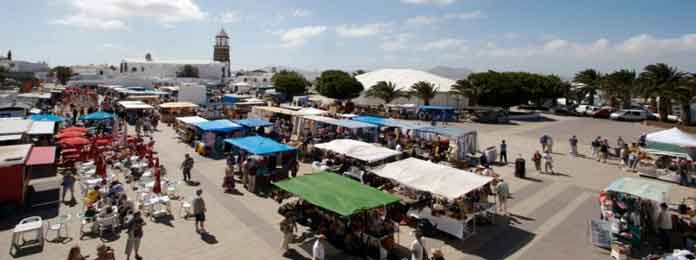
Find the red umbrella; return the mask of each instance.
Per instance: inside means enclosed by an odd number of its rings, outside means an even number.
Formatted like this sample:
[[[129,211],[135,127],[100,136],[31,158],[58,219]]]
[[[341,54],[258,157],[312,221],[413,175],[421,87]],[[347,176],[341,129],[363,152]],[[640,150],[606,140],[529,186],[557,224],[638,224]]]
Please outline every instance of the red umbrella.
[[[159,158],[155,159],[155,180],[153,188],[153,192],[157,194],[161,193],[162,189],[161,184],[161,174],[159,164]]]
[[[87,134],[86,133],[73,131],[74,132],[64,132],[57,135],[55,137],[59,139],[69,138],[78,137],[83,137]]]
[[[85,133],[89,130],[88,129],[80,127],[67,127],[69,128],[65,128],[59,131],[62,133],[71,132],[81,132]]]
[[[85,145],[90,144],[90,143],[89,139],[82,137],[70,137],[72,138],[67,138],[59,140],[59,143],[69,145],[77,146],[81,146]]]

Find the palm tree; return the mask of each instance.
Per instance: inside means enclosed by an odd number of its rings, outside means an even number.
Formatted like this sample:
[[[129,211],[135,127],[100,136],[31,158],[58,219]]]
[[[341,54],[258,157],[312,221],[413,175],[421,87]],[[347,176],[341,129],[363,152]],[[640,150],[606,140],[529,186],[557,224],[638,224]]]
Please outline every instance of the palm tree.
[[[636,72],[632,70],[621,69],[605,76],[603,80],[602,89],[610,98],[611,106],[616,106],[614,101],[618,98],[621,102],[621,106],[619,107],[626,109],[631,105],[631,100],[636,90],[637,83]]]
[[[694,97],[696,97],[696,76],[691,75],[682,80],[676,87],[667,94],[673,99],[679,102],[682,111],[681,115],[682,123],[686,125],[690,125],[692,116],[691,115],[691,105],[694,101]]]
[[[669,113],[671,106],[671,98],[679,99],[678,93],[681,93],[678,90],[680,85],[685,83],[688,75],[687,73],[681,72],[675,67],[671,67],[663,63],[658,63],[646,66],[640,75],[640,79],[644,85],[642,88],[644,95],[650,95],[654,97],[659,97],[658,112],[662,121],[667,122]]]
[[[407,97],[407,94],[402,91],[397,89],[395,84],[391,82],[379,81],[366,92],[366,96],[371,97],[377,98],[383,100],[387,104],[391,103],[394,100],[401,97]]]
[[[434,98],[436,96],[438,89],[434,84],[428,82],[422,81],[420,81],[411,86],[411,95],[416,97],[422,100],[425,106],[430,104],[430,100]]]
[[[601,81],[602,77],[601,73],[593,69],[587,69],[577,73],[574,78],[575,82],[583,83],[585,85],[582,92],[584,96],[589,94],[590,101],[589,102],[590,105],[594,105],[594,99],[596,92],[596,90],[600,88]]]
[[[462,79],[457,81],[453,86],[452,84],[452,89],[450,90],[450,94],[457,96],[467,97],[469,100],[469,106],[477,106],[479,98],[483,93],[483,87],[479,85],[468,79]]]

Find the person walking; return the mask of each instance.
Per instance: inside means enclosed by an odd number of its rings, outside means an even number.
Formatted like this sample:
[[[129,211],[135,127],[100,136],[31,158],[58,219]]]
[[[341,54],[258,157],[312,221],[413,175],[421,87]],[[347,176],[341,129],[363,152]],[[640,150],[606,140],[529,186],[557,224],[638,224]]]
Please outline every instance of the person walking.
[[[313,245],[312,250],[312,260],[326,260],[325,249],[325,245],[324,245],[326,238],[325,234],[320,234]]]
[[[569,139],[569,143],[571,148],[570,154],[574,156],[578,156],[577,146],[578,142],[578,140],[576,136],[574,135]]]
[[[297,229],[297,226],[292,217],[286,217],[281,221],[280,226],[281,231],[283,234],[283,238],[281,244],[281,248],[283,252],[283,256],[287,256],[289,247],[289,243],[291,243],[294,238],[294,233]]]
[[[415,240],[412,242],[409,249],[410,249],[411,260],[423,260],[427,258],[424,258],[428,255],[424,245],[422,241],[422,231],[418,230],[417,229],[414,233]]]
[[[500,161],[505,164],[509,163],[508,162],[507,155],[507,145],[505,140],[502,140],[501,144],[500,145]]]
[[[509,197],[510,199],[510,193],[508,184],[504,180],[501,176],[496,186],[497,195],[498,203],[498,213],[506,215],[508,215],[507,206],[507,201]]]
[[[615,153],[616,157],[621,158],[621,150],[626,144],[626,143],[620,135],[617,139],[617,145],[615,148]]]
[[[125,252],[127,260],[130,259],[131,253],[135,252],[135,258],[139,260],[142,258],[139,253],[140,246],[143,235],[143,226],[147,223],[142,219],[140,211],[136,211],[126,223],[128,237]]]
[[[542,151],[546,151],[548,142],[548,135],[545,134],[540,137],[540,142],[542,150]]]
[[[547,151],[550,153],[554,152],[553,151],[553,138],[550,136],[547,137],[547,142],[546,147],[547,145]]]
[[[680,182],[679,180],[680,185],[687,186],[689,185],[689,180],[688,176],[689,168],[690,163],[685,159],[681,158],[678,163],[678,173],[680,177]]]
[[[670,235],[672,228],[672,224],[671,213],[669,212],[667,204],[663,202],[660,205],[660,210],[655,220],[656,221],[656,225],[658,232],[658,236],[660,243],[661,248],[662,246],[663,251],[667,252],[671,249],[670,242]]]
[[[544,165],[544,169],[546,173],[555,174],[553,170],[553,161],[551,153],[548,151],[547,151],[543,154],[543,158],[545,162]]]
[[[599,150],[601,137],[597,136],[592,142],[591,145],[592,153],[592,157],[596,158],[599,162]]]
[[[542,156],[538,150],[533,154],[532,159],[532,160],[535,166],[535,169],[538,171],[536,172],[541,172],[541,164]]]
[[[74,168],[67,171],[63,174],[62,187],[63,187],[62,200],[64,202],[66,202],[65,199],[67,192],[69,191],[71,196],[69,202],[75,201],[74,192],[74,185],[76,181],[76,178],[74,172],[73,174]]]
[[[198,189],[194,198],[192,201],[192,206],[193,212],[195,219],[195,229],[197,233],[206,233],[205,227],[204,223],[206,219],[205,214],[207,210],[204,199],[202,197],[203,189]]]
[[[183,179],[186,183],[191,181],[191,171],[194,165],[194,161],[192,157],[191,157],[189,153],[185,154],[185,159],[182,163],[180,167],[182,169],[183,175]]]
[[[609,150],[608,140],[605,139],[605,140],[600,143],[600,158],[602,162],[602,163],[606,163],[608,158]]]
[[[135,130],[138,137],[140,137],[142,133],[143,127],[144,122],[141,116],[138,116],[135,122]]]

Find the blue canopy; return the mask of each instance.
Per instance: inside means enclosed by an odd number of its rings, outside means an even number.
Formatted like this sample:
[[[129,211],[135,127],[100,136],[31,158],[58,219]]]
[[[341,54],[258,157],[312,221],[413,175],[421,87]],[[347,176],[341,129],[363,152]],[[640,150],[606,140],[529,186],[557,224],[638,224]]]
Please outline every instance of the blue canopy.
[[[427,105],[422,105],[424,106],[420,106],[419,109],[426,110],[454,110],[454,107],[449,106],[445,106]]]
[[[425,127],[416,129],[415,131],[417,132],[421,132],[432,133],[455,138],[456,137],[464,136],[470,133],[475,132],[474,130],[465,129],[461,128],[452,128],[434,127],[428,126],[430,127]]]
[[[265,120],[254,118],[249,118],[245,119],[237,120],[232,121],[240,125],[250,128],[263,127],[270,126],[274,125],[270,122]]]
[[[235,138],[231,138],[225,139],[225,142],[256,155],[265,155],[285,152],[292,151],[296,150],[296,148],[283,144],[277,142],[271,139],[266,138],[258,136],[248,136],[250,137]]]
[[[88,121],[91,120],[102,120],[111,119],[115,116],[113,114],[105,112],[100,111],[98,112],[90,113],[90,114],[83,116],[79,119]]]
[[[218,120],[197,123],[196,126],[204,132],[211,132],[226,133],[241,129],[242,128],[240,125],[236,124],[231,121],[226,119]]]
[[[32,115],[30,118],[30,120],[35,121],[40,121],[59,122],[64,121],[64,117],[53,114],[40,114],[36,115]]]
[[[407,129],[416,129],[424,127],[420,126],[391,119],[372,116],[358,116],[352,118],[352,120],[381,126],[390,127],[395,127]]]

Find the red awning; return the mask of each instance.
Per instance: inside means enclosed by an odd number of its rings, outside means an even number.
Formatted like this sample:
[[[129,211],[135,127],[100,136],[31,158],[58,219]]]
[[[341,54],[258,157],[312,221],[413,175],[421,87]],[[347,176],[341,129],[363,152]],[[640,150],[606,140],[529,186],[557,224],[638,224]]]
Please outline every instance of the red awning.
[[[82,132],[65,132],[57,135],[55,137],[59,139],[69,138],[78,137],[82,137],[86,135],[86,133]]]
[[[87,132],[88,130],[88,129],[81,127],[67,127],[69,128],[65,128],[59,131],[62,133],[67,132]]]
[[[56,150],[54,146],[44,146],[42,147],[33,147],[26,162],[26,166],[39,165],[44,165],[51,164],[55,163],[56,154]]]
[[[77,146],[90,144],[90,140],[82,137],[71,137],[73,138],[68,138],[60,140],[59,143],[68,145],[72,145]]]

